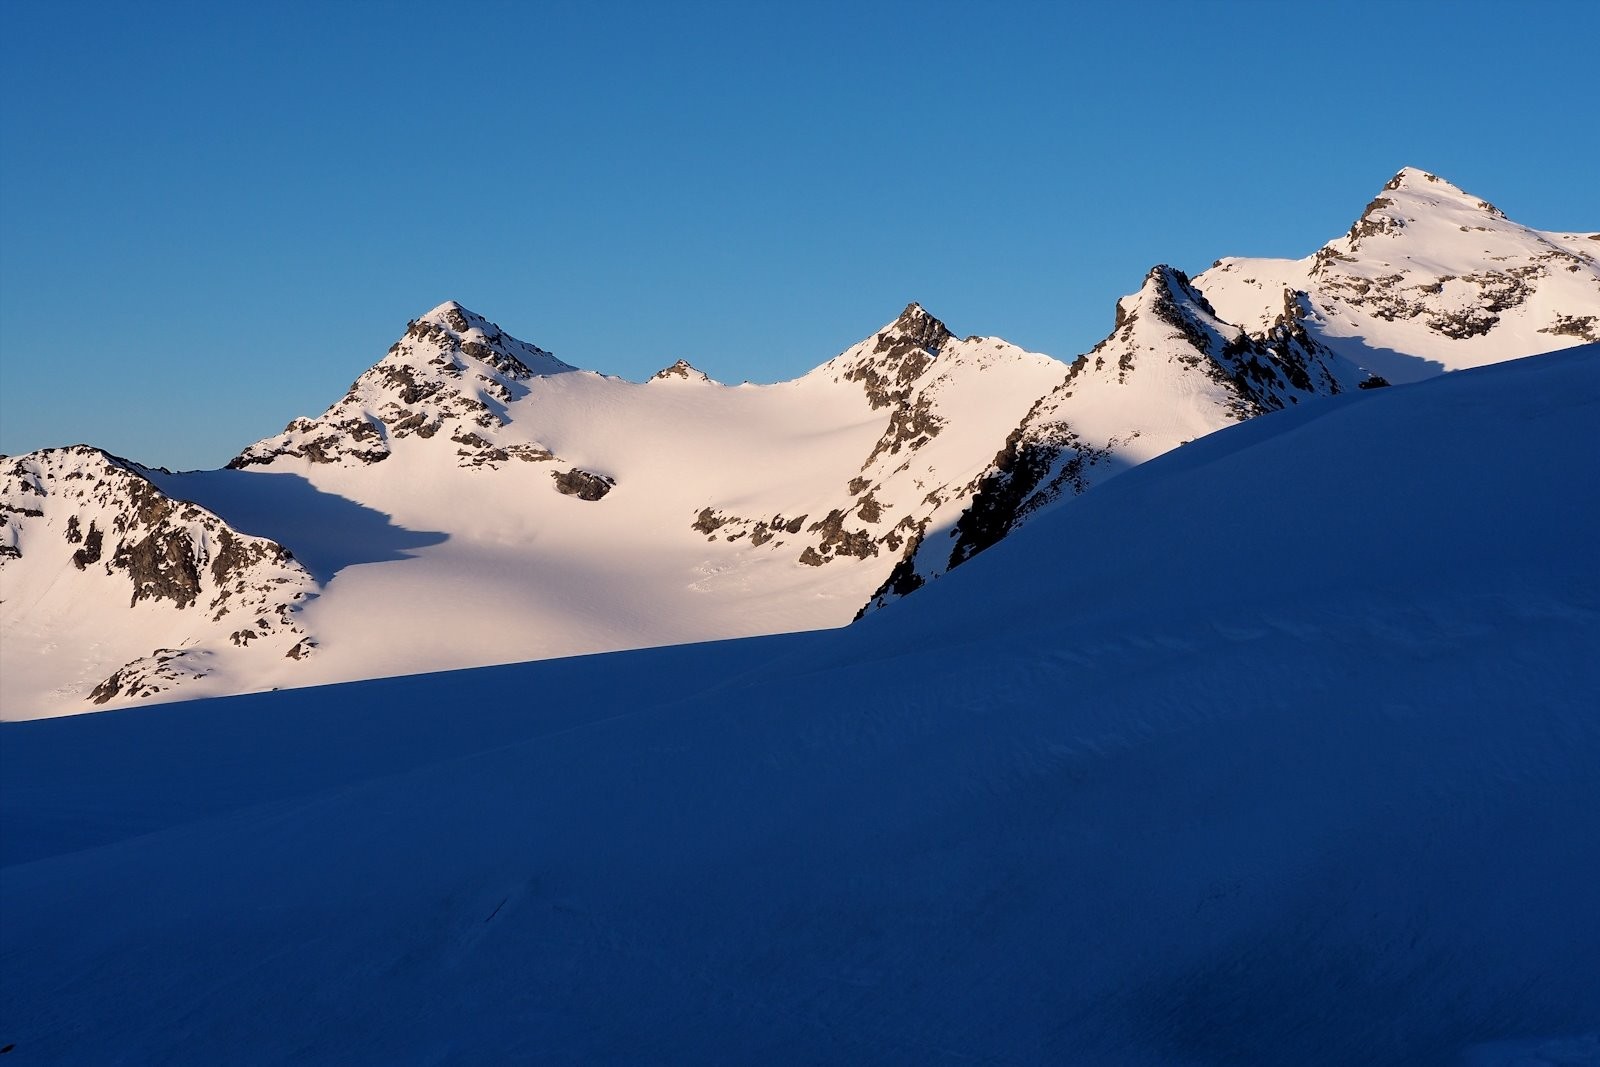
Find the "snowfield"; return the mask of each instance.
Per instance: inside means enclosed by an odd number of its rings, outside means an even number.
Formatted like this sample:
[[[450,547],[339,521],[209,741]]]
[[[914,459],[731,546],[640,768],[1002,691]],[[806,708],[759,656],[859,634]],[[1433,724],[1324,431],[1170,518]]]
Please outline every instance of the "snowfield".
[[[1600,345],[1308,402],[1208,435],[1054,507],[937,583],[842,630],[645,650],[1,725],[0,1039],[19,1063],[1052,1063],[1170,1065],[1595,1063],[1600,1044],[1600,566]]]
[[[239,645],[242,621],[170,601],[138,604],[147,618],[128,618],[128,585],[109,563],[75,569],[63,531],[72,488],[101,477],[56,449],[19,457],[16,476],[0,485],[0,517],[20,526],[21,558],[0,558],[0,617],[7,659],[29,667],[0,674],[0,718],[23,719],[159,699],[190,698],[847,624],[881,583],[907,539],[931,524],[952,525],[977,477],[1036,399],[1067,375],[1064,363],[991,338],[957,338],[915,304],[870,337],[791,383],[729,387],[689,370],[636,383],[570,367],[449,301],[426,313],[329,411],[248,448],[224,471],[137,470],[173,502],[195,502],[237,531],[284,547],[310,570],[312,595],[290,602],[298,653],[287,657],[284,642]],[[152,646],[159,639],[194,667],[153,694],[142,688],[93,693],[97,683]],[[202,538],[151,554],[180,572],[191,556],[202,579],[211,564]],[[612,482],[600,500],[563,492],[556,475]],[[137,521],[118,527],[126,556],[147,532]],[[70,468],[52,480],[34,477],[35,467]]]
[[[1061,501],[1235,422],[1334,395],[1600,340],[1600,234],[1537,232],[1437,177],[1408,167],[1387,184],[1347,233],[1303,261],[1225,259],[1195,279],[1160,264],[1116,308],[1110,335],[1070,364],[988,337],[957,337],[918,304],[802,378],[772,385],[721,385],[681,360],[640,384],[573,367],[450,300],[425,313],[323,413],[248,446],[221,471],[168,473],[79,446],[0,458],[0,720],[23,720],[107,708],[720,639],[841,627],[940,578]]]

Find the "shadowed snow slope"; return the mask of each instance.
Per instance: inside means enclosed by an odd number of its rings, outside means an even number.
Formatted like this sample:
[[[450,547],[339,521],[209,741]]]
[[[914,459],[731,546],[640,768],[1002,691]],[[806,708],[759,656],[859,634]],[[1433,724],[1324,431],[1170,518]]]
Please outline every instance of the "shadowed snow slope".
[[[1055,509],[919,596],[835,631],[420,676],[4,725],[3,1027],[20,1063],[253,1062],[1401,1064],[1543,1062],[1595,1050],[1600,1024],[1600,775],[1600,585],[1592,550],[1600,540],[1600,348],[1595,347],[1301,405],[1211,436]]]

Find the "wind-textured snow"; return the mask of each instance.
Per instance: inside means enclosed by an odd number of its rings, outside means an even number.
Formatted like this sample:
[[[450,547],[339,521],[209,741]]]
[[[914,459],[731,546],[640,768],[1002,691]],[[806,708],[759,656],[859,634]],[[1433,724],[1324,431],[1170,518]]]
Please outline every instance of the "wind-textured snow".
[[[1600,1043],[1600,710],[1600,493],[1600,345],[1306,403],[1210,435],[1050,510],[937,583],[845,630],[633,652],[3,725],[0,1036],[20,1063],[686,1063],[1483,1064],[1592,1062]]]

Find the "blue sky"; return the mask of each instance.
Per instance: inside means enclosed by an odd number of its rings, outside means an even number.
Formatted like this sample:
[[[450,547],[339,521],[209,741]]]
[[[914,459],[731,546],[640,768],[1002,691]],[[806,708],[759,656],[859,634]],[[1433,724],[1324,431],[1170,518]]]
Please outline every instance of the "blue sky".
[[[1400,165],[1430,169],[1542,229],[1600,229],[1593,41],[1600,38],[1600,3],[1099,4],[615,4],[50,5],[6,3],[7,63],[0,67],[0,452],[87,441],[154,466],[214,466],[297,415],[319,413],[422,312],[451,297],[576,365],[637,379],[682,356],[721,380],[777,380],[803,374],[919,300],[958,333],[994,334],[1068,360],[1110,330],[1114,302],[1159,261],[1197,272],[1222,255],[1304,255],[1343,230]]]

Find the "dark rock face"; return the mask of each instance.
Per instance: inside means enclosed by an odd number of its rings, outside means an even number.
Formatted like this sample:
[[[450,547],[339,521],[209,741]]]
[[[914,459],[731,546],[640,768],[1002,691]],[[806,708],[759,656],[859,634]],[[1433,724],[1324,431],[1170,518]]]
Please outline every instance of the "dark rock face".
[[[1330,269],[1324,270],[1321,265],[1315,270],[1323,287],[1343,302],[1387,322],[1420,319],[1427,328],[1446,337],[1459,340],[1487,334],[1500,321],[1503,313],[1527,302],[1534,292],[1534,282],[1550,273],[1545,262],[1516,266],[1493,272],[1481,272],[1459,276],[1445,274],[1427,282],[1411,282],[1405,274],[1395,273],[1372,279],[1340,273],[1330,268],[1336,260],[1329,258]],[[1431,298],[1438,296],[1450,282],[1474,288],[1476,293],[1465,307],[1439,309]],[[1571,258],[1565,252],[1551,251],[1548,259]]]
[[[813,556],[821,555],[813,565],[819,565],[831,557],[844,556],[862,559],[877,555],[879,546],[866,530],[847,530],[844,525],[846,515],[843,511],[834,509],[824,518],[808,527],[808,531],[820,534],[815,547],[808,546],[805,552]],[[801,562],[812,562],[803,555]]]
[[[261,539],[253,539],[248,542],[227,529],[222,529],[217,536],[217,547],[211,559],[210,570],[214,584],[221,586],[243,575],[244,571],[265,560],[280,565],[289,564],[294,558],[291,552],[278,543]]]
[[[1371,201],[1364,210],[1362,215],[1353,225],[1348,234],[1352,247],[1356,247],[1359,241],[1365,238],[1396,231],[1404,226],[1403,220],[1382,213],[1394,205],[1391,199],[1380,196]],[[1399,188],[1393,182],[1386,189]]]
[[[459,333],[464,333],[470,329],[470,324],[459,306],[449,307],[445,314],[446,320],[451,329]]]
[[[896,401],[887,427],[863,464],[863,469],[869,466],[882,454],[897,455],[904,449],[917,450],[941,432],[945,424],[943,419],[933,413],[930,398],[924,393],[913,401],[903,398]]]
[[[153,653],[120,668],[93,688],[88,697],[94,705],[102,705],[119,696],[138,698],[152,696],[169,689],[190,677],[203,676],[206,672],[193,662],[196,658],[191,650],[159,649]]]
[[[608,494],[616,484],[612,478],[574,468],[567,471],[552,471],[551,475],[557,491],[564,495],[574,496],[583,501],[598,501]]]
[[[25,541],[29,546],[59,543],[72,550],[64,557],[46,550],[18,566],[70,566],[101,581],[130,584],[129,606],[167,602],[187,620],[184,650],[160,649],[120,667],[93,689],[90,698],[96,703],[160,693],[206,673],[207,642],[247,647],[259,642],[286,642],[304,635],[293,610],[315,587],[315,580],[276,542],[239,533],[217,516],[188,501],[168,496],[149,476],[153,473],[91,447],[44,450],[21,457],[0,473],[0,499],[7,507],[0,544],[16,544],[24,540],[10,524],[20,513],[12,503],[21,497],[41,505],[19,521],[29,522]]]
[[[704,507],[697,515],[690,528],[706,535],[708,540],[717,540],[717,532],[726,528],[732,532],[725,534],[724,540],[732,542],[749,535],[752,545],[759,546],[775,539],[781,534],[797,535],[804,527],[806,515],[790,518],[778,514],[769,519],[755,520],[735,515],[730,515],[711,507]]]
[[[1538,332],[1574,337],[1587,341],[1600,341],[1600,316],[1591,315],[1573,316],[1558,314],[1554,323],[1549,327],[1543,328]]]
[[[662,381],[674,379],[710,382],[709,378],[686,360],[679,359],[671,365],[657,372],[651,376],[650,381]]]
[[[870,609],[882,607],[891,600],[908,596],[923,586],[927,580],[917,571],[916,558],[923,538],[920,533],[913,536],[901,558],[897,561],[884,581],[862,607],[856,613],[852,621],[859,621]]]
[[[1075,496],[1089,489],[1091,471],[1113,457],[1113,447],[1089,444],[1064,421],[1037,421],[1040,403],[1011,435],[980,480],[969,504],[952,530],[954,542],[947,566],[951,570],[1002,540],[1035,510],[1070,492]]]
[[[84,570],[89,565],[97,562],[101,559],[103,544],[103,534],[92,520],[88,532],[83,539],[83,547],[75,551],[72,556],[72,561],[78,570]],[[69,531],[67,539],[70,543],[73,539],[71,535],[76,528],[76,516],[73,516],[73,521],[69,523]]]
[[[945,324],[928,313],[918,304],[912,301],[902,312],[890,329],[880,336],[874,352],[885,353],[904,352],[919,349],[925,352],[936,353],[952,336]]]
[[[1059,453],[1057,448],[1023,441],[1020,425],[993,461],[991,470],[982,477],[977,491],[955,526],[956,539],[949,560],[949,567],[958,566],[1002,539],[1013,529],[1021,515],[1024,504],[1047,477]]]
[[[133,543],[120,545],[112,560],[112,567],[126,569],[134,587],[131,603],[147,599],[169,599],[182,609],[195,603],[200,590],[200,573],[187,538],[175,533],[153,533]]]
[[[710,507],[705,507],[698,514],[695,522],[691,524],[691,529],[709,536],[714,535],[717,530],[729,520],[722,516]]]
[[[271,451],[248,450],[230,460],[226,469],[244,469],[252,465],[268,464],[284,456],[302,458],[314,464],[330,464],[346,461],[369,465],[384,461],[391,455],[383,432],[363,418],[353,418],[326,425],[306,419],[297,419],[290,422],[283,433],[307,438]]]
[[[912,384],[930,367],[941,349],[953,337],[944,324],[914,303],[907,306],[895,323],[877,336],[871,359],[861,361],[844,373],[845,380],[861,382],[869,402],[874,409],[904,402],[910,394]]]

